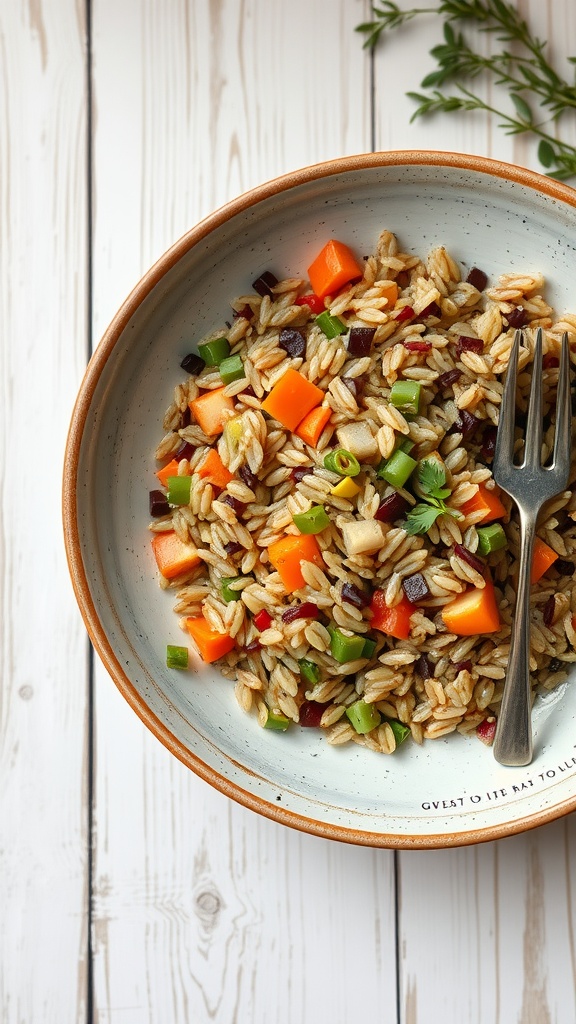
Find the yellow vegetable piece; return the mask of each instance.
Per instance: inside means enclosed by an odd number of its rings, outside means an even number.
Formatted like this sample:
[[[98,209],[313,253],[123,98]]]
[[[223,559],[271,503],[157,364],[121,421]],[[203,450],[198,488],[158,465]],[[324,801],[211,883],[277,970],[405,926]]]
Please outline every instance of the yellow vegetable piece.
[[[341,498],[351,498],[357,495],[361,491],[361,487],[357,484],[353,478],[345,477],[336,485],[332,488],[330,493]]]

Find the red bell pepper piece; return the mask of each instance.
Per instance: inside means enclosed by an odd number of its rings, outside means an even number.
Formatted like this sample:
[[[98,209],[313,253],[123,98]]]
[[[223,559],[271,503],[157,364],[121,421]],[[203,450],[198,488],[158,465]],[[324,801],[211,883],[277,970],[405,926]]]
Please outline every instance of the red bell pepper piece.
[[[407,639],[410,634],[410,619],[416,607],[404,596],[398,604],[391,608],[386,605],[384,590],[376,590],[372,597],[370,608],[373,614],[370,624],[372,628],[399,639]]]

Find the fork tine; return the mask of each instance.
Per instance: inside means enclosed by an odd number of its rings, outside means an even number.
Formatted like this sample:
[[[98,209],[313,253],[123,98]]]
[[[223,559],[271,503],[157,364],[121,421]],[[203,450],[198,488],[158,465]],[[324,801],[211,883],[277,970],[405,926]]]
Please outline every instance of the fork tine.
[[[541,462],[543,425],[542,416],[542,330],[538,328],[533,360],[531,385],[525,436],[523,465],[533,468],[539,467]]]
[[[558,487],[563,488],[567,486],[569,476],[571,456],[572,426],[570,384],[570,368],[568,334],[563,333],[557,395],[556,429],[553,452],[553,468],[559,473],[561,467],[565,469],[565,473],[558,477]]]
[[[493,462],[493,473],[498,482],[498,476],[502,477],[510,472],[513,461],[515,421],[517,368],[520,343],[524,342],[522,331],[517,330],[509,359],[501,406],[499,424],[496,440],[495,452]]]

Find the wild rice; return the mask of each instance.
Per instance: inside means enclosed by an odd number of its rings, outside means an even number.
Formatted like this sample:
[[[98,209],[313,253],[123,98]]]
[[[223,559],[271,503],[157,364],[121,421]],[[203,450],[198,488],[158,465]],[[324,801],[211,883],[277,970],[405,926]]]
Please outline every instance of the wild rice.
[[[518,563],[518,524],[504,495],[506,547],[482,559],[492,577],[502,622],[497,633],[464,637],[447,632],[441,611],[468,587],[484,588],[486,574],[475,565],[483,513],[465,510],[481,484],[492,487],[488,438],[497,420],[514,331],[507,323],[513,311],[521,311],[526,336],[519,367],[530,367],[536,327],[544,329],[545,449],[551,449],[559,343],[565,330],[576,347],[576,314],[564,313],[556,320],[542,293],[545,283],[540,274],[511,271],[481,293],[465,280],[453,257],[440,245],[424,258],[401,252],[396,236],[383,230],[373,254],[365,260],[363,278],[325,301],[325,308],[349,327],[370,327],[375,330],[370,355],[349,356],[346,336],[327,338],[308,307],[298,299],[311,291],[302,279],[286,278],[273,286],[271,295],[248,294],[234,299],[232,323],[214,330],[204,341],[224,337],[244,365],[243,377],[224,386],[235,407],[226,417],[234,425],[215,437],[204,434],[189,405],[200,395],[223,387],[218,368],[208,367],[178,384],[162,420],[155,458],[164,465],[175,459],[175,476],[191,476],[190,504],[171,507],[149,525],[154,538],[171,532],[198,551],[201,563],[172,578],[159,577],[160,585],[176,592],[175,610],[185,631],[188,620],[203,617],[214,631],[236,640],[231,650],[217,664],[233,682],[237,703],[264,727],[300,722],[321,728],[330,745],[357,742],[376,752],[394,753],[407,728],[416,744],[457,731],[466,735],[497,715],[507,663]],[[531,655],[534,695],[563,683],[576,656],[576,500],[573,463],[569,488],[545,508],[538,534],[560,557],[532,590]],[[413,442],[412,457],[421,460],[435,452],[444,463],[450,506],[461,518],[441,514],[424,535],[408,534],[402,514],[393,523],[381,523],[381,541],[375,551],[347,551],[342,529],[361,522],[376,530],[379,505],[394,491],[375,472],[403,439]],[[262,411],[261,402],[290,367],[322,389],[330,416],[314,448]],[[303,587],[289,594],[267,553],[274,540],[299,535],[292,516],[323,505],[330,524],[316,536],[323,565],[302,561]],[[370,595],[378,590],[390,610],[403,601],[406,578],[421,574],[428,592],[411,612],[409,638],[399,639],[371,626]],[[355,496],[331,493],[342,477],[323,466],[326,448],[343,446],[349,424],[362,424],[365,450]],[[404,415],[389,399],[396,380],[420,382],[421,406],[417,416]],[[370,638],[375,646],[341,664],[332,654],[334,628],[345,638]],[[225,486],[205,477],[202,464],[213,448],[232,477]],[[281,343],[282,329],[296,328],[306,341],[303,357],[290,356]],[[369,732],[357,732],[351,708],[359,703],[373,712]],[[411,508],[420,500],[408,483],[397,490]],[[526,400],[531,374],[519,372],[520,405]],[[389,281],[399,283],[398,301],[390,303]],[[471,437],[462,422],[464,414],[475,418]],[[312,682],[302,662],[312,663]],[[361,598],[350,601],[350,585]]]

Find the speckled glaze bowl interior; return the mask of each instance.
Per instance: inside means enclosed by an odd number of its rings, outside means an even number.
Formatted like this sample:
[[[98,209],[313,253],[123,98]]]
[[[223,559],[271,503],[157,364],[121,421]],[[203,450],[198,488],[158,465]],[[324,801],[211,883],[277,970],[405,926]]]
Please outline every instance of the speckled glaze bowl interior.
[[[117,314],[91,360],[74,409],[66,451],[63,502],[66,547],[73,584],[86,625],[98,653],[129,704],[169,750],[197,774],[235,800],[275,820],[321,836],[361,844],[391,847],[442,847],[499,838],[543,823],[576,808],[576,702],[569,682],[539,702],[534,712],[535,756],[528,768],[504,768],[495,762],[491,750],[475,739],[456,734],[418,746],[407,742],[390,758],[353,745],[331,748],[315,729],[294,729],[282,734],[263,729],[237,706],[231,683],[195,658],[193,671],[179,672],[165,668],[166,644],[183,642],[173,610],[173,594],[159,589],[149,541],[148,491],[153,485],[153,451],[160,435],[162,417],[181,374],[180,361],[202,335],[227,318],[231,302],[266,268],[290,276],[302,275],[329,236],[339,237],[361,253],[371,252],[383,227],[397,233],[403,249],[422,254],[443,243],[464,269],[479,265],[492,277],[509,270],[541,270],[547,279],[546,297],[558,312],[576,309],[576,192],[538,174],[480,158],[429,152],[399,152],[353,157],[307,168],[264,185],[214,213],[178,241],[143,278]]]

